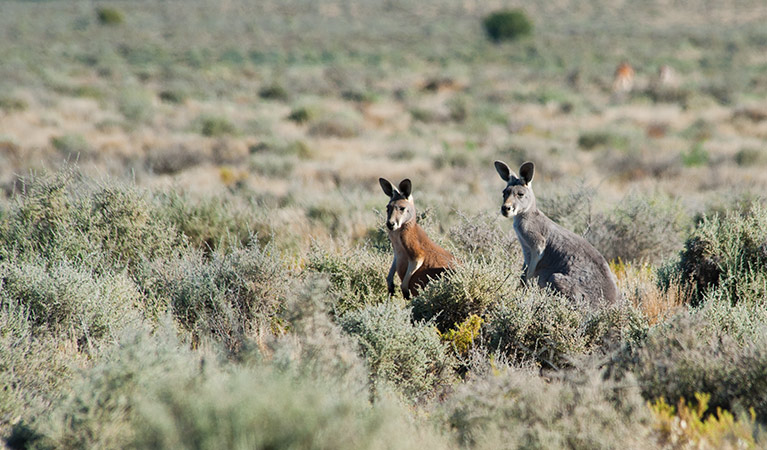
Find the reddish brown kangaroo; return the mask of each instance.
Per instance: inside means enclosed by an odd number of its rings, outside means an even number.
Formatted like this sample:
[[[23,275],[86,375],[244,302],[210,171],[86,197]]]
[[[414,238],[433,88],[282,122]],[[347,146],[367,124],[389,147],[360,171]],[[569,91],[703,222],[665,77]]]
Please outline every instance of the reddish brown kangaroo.
[[[410,299],[411,295],[415,295],[417,290],[423,288],[428,282],[455,264],[455,259],[452,254],[442,248],[431,240],[423,229],[416,221],[416,211],[411,193],[412,185],[409,179],[403,180],[399,185],[399,190],[394,188],[388,180],[380,177],[379,182],[385,194],[391,198],[387,206],[387,219],[386,224],[394,253],[394,259],[387,277],[388,294],[393,295],[395,290],[394,283],[394,273],[398,274],[401,280],[401,289],[405,299]]]

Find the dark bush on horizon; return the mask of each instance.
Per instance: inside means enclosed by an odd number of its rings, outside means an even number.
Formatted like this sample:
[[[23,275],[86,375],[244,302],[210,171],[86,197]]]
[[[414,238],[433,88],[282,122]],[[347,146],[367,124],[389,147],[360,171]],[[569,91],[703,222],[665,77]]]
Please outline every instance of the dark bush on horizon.
[[[525,13],[518,8],[513,10],[505,10],[492,13],[483,19],[483,25],[488,36],[494,43],[499,43],[503,41],[512,41],[532,33],[533,25]]]

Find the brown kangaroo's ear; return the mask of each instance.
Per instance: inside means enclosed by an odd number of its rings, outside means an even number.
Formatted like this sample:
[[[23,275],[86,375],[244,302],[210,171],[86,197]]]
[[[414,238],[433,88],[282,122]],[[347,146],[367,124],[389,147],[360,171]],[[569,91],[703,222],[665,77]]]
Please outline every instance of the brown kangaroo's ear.
[[[399,190],[403,196],[403,197],[408,198],[409,198],[411,194],[412,186],[411,182],[409,179],[405,179],[400,182],[399,186]]]
[[[494,163],[496,170],[500,176],[504,181],[509,182],[514,175],[506,163],[502,162],[503,161],[496,160]]]
[[[527,186],[532,182],[534,175],[534,164],[531,162],[525,162],[520,168],[520,174],[522,179]]]
[[[390,182],[387,180],[383,178],[379,178],[379,183],[381,186],[384,193],[391,198],[394,194],[394,190]]]

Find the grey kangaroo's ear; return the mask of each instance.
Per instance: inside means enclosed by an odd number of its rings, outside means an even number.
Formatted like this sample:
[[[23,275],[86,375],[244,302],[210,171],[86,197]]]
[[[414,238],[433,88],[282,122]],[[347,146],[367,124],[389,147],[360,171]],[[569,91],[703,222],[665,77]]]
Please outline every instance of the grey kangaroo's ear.
[[[381,186],[385,194],[391,198],[394,194],[394,190],[390,182],[387,180],[383,178],[379,178],[379,183]]]
[[[503,161],[496,160],[494,163],[496,170],[500,176],[504,181],[509,182],[513,176],[515,176],[511,170],[506,163],[502,162]]]
[[[530,184],[532,182],[534,175],[534,164],[531,162],[525,162],[520,168],[520,174],[522,179],[526,185]]]
[[[401,193],[405,198],[409,198],[411,195],[412,185],[410,180],[409,179],[405,179],[401,181],[399,185],[399,189]]]

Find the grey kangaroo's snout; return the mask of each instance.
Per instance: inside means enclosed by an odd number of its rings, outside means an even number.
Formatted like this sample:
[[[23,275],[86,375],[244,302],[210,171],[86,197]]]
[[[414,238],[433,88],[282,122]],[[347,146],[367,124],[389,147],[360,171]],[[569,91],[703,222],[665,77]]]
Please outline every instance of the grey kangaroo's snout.
[[[510,213],[511,209],[511,206],[506,204],[503,204],[501,207],[501,212],[504,216],[508,217]]]

